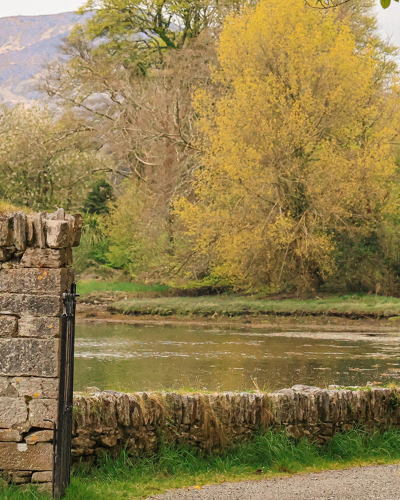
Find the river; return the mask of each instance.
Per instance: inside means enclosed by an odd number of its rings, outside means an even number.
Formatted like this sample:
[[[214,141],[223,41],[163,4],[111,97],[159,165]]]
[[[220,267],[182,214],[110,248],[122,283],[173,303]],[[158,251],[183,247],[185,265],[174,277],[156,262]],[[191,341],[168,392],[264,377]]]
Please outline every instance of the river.
[[[257,386],[262,390],[274,390],[298,384],[315,385],[325,387],[331,384],[346,386],[372,383],[384,385],[398,380],[400,376],[400,336],[397,328],[330,327],[325,329],[305,326],[252,328],[244,326],[225,327],[172,325],[120,324],[93,322],[77,323],[75,371],[75,390],[83,390],[89,386],[128,392],[154,390],[169,390],[191,388],[213,391],[234,391],[255,390]]]

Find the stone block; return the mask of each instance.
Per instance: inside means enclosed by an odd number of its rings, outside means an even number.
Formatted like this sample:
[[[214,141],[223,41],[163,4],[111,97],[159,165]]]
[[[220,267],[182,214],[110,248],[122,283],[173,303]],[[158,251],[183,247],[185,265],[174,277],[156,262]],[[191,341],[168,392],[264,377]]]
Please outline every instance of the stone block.
[[[29,421],[32,427],[36,427],[44,429],[53,429],[53,426],[51,422],[45,422],[44,419],[49,419],[57,421],[58,409],[58,400],[43,399],[43,400],[38,399],[30,401],[29,406]]]
[[[29,484],[31,481],[32,472],[30,471],[17,471],[11,470],[13,471],[8,471],[5,475],[7,482],[17,485]]]
[[[6,394],[2,394],[6,391],[10,385],[10,381],[8,378],[4,377],[0,377],[0,397],[5,395]]]
[[[0,429],[0,442],[20,442],[22,441],[22,437],[21,433],[16,430],[12,429]]]
[[[25,437],[25,442],[30,445],[34,445],[40,442],[49,442],[53,440],[54,435],[53,430],[44,430],[40,431],[36,431],[29,434]]]
[[[25,252],[21,260],[21,267],[30,268],[57,268],[68,267],[72,265],[72,248],[52,249],[47,248],[39,249],[28,247]]]
[[[0,397],[0,428],[9,429],[16,425],[26,423],[28,414],[26,403],[24,398],[18,398]]]
[[[0,311],[8,312],[8,313],[20,316],[60,316],[62,313],[62,302],[61,295],[49,295],[44,299],[39,295],[8,293],[0,293]]]
[[[21,337],[49,338],[55,338],[60,337],[61,329],[61,319],[54,317],[24,317],[19,320],[18,336]]]
[[[68,247],[72,247],[74,243],[76,234],[75,231],[76,222],[75,221],[75,217],[69,214],[66,214],[65,219],[67,221],[69,229],[68,231],[69,237],[66,243],[67,248]]]
[[[68,221],[64,220],[47,220],[45,224],[46,230],[46,243],[49,248],[58,249],[69,247],[72,247],[71,242],[73,230]]]
[[[0,314],[0,337],[14,337],[17,335],[18,331],[18,318],[14,316],[8,315],[1,315],[1,312]]]
[[[47,215],[46,218],[48,220],[57,220],[61,221],[65,220],[65,211],[63,208],[59,208],[54,212]]]
[[[113,435],[102,435],[100,438],[100,440],[101,444],[107,448],[110,448],[116,446],[118,441],[117,436]]]
[[[27,214],[27,225],[26,234],[27,242],[27,246],[33,246],[34,242],[34,236],[35,238],[34,231],[34,217],[38,215],[39,214]]]
[[[78,247],[80,243],[82,233],[83,225],[83,220],[81,215],[79,214],[74,214],[74,240],[72,246],[74,247]]]
[[[20,265],[20,258],[19,258],[15,255],[14,255],[5,262],[0,262],[0,269],[10,269],[22,267]]]
[[[65,292],[70,292],[72,283],[74,282],[74,274],[73,270],[68,268],[52,269],[19,268],[17,269],[0,269],[0,292],[5,293],[30,294],[51,295],[59,295]]]
[[[49,378],[58,376],[59,366],[59,340],[55,339],[50,340],[38,339],[20,339],[0,339],[0,375],[13,376],[29,376]]]
[[[12,221],[13,229],[13,244],[17,251],[21,252],[25,251],[27,243],[26,237],[27,231],[27,218],[25,213],[21,212],[13,213]]]
[[[12,214],[0,214],[0,247],[8,247],[12,246],[13,239],[12,232],[13,225],[12,222]]]
[[[18,393],[16,389],[12,386],[11,381],[12,379],[5,377],[0,377],[0,397],[10,397],[14,398],[18,397]]]
[[[33,473],[31,481],[33,482],[31,483],[43,483],[52,482],[53,475],[52,471],[45,471],[41,472],[37,472]]]
[[[28,445],[25,443],[0,443],[0,470],[11,470],[34,471],[47,471],[52,469],[53,457],[53,445],[49,443],[40,443],[36,445]]]
[[[58,399],[59,378],[48,378],[26,377],[16,377],[11,380],[10,384],[14,391],[15,390],[19,397],[26,397],[36,399]],[[0,379],[0,385],[1,383],[1,377]]]
[[[46,248],[46,238],[44,228],[44,218],[48,215],[44,212],[40,213],[28,214],[27,219],[27,238],[29,246],[33,246],[39,248]]]
[[[15,247],[0,247],[0,262],[7,262],[12,257],[16,250]]]

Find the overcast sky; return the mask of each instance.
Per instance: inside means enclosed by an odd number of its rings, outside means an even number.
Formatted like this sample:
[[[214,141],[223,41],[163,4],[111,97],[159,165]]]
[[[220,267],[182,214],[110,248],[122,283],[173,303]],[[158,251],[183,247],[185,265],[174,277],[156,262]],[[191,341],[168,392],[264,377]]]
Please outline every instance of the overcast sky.
[[[21,15],[37,15],[52,14],[77,10],[81,6],[85,3],[85,0],[0,0],[0,17],[5,17]]]
[[[391,6],[387,9],[383,10],[380,6],[377,7],[378,17],[380,24],[385,31],[391,38],[392,42],[399,46],[400,46],[400,3],[392,1]]]
[[[51,14],[77,10],[86,0],[0,0],[0,17],[4,17],[22,15],[36,15]],[[378,15],[382,28],[388,36],[392,36],[392,42],[400,46],[400,3],[392,1],[392,4],[386,11],[381,8],[377,8]],[[376,0],[378,5],[380,0]]]

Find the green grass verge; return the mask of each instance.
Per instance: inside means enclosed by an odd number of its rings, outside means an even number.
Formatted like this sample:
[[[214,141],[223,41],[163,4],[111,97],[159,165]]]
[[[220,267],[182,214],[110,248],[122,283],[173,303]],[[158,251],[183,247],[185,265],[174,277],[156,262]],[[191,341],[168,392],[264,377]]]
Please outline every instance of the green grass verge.
[[[298,441],[288,437],[284,433],[270,432],[222,453],[204,456],[193,449],[166,447],[157,455],[147,459],[133,459],[123,453],[117,461],[106,457],[96,469],[90,469],[83,464],[75,470],[66,500],[120,500],[130,498],[144,498],[164,491],[170,488],[202,486],[206,484],[215,484],[225,481],[235,481],[273,477],[277,475],[345,468],[352,466],[393,463],[400,460],[400,430],[391,430],[381,433],[377,431],[369,433],[361,428],[344,434],[338,434],[325,446],[319,446],[304,439]],[[0,500],[37,500],[45,497],[34,491],[24,493],[12,488],[6,488],[0,494]],[[262,475],[255,474],[258,469],[264,470]]]
[[[77,286],[78,293],[84,295],[95,292],[118,292],[141,293],[164,293],[170,288],[165,285],[148,285],[126,282],[109,282],[93,280],[88,280],[86,281],[78,281]]]
[[[305,300],[288,299],[280,300],[254,299],[245,297],[227,296],[179,297],[144,298],[119,301],[112,304],[109,309],[125,314],[142,315],[180,316],[195,315],[210,316],[214,315],[227,316],[288,315],[305,316],[316,315],[314,316],[327,315],[349,317],[357,317],[388,318],[400,316],[400,298],[362,295],[349,295],[347,296]]]

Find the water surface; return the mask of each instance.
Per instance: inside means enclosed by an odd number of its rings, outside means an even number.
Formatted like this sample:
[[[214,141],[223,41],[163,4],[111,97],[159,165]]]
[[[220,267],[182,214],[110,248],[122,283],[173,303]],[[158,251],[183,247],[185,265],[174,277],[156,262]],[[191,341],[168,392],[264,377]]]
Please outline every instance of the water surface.
[[[347,332],[341,327],[327,331],[295,327],[291,328],[269,327],[258,329],[247,327],[221,327],[96,323],[98,322],[77,324],[75,390],[83,390],[89,386],[129,392],[136,391],[189,388],[242,391],[256,388],[273,390],[298,384],[325,386],[332,384],[345,385],[365,385],[369,382],[386,384],[400,378],[400,337],[395,329],[387,329]]]

